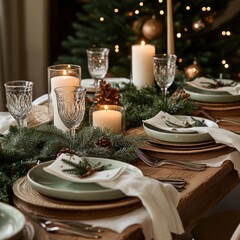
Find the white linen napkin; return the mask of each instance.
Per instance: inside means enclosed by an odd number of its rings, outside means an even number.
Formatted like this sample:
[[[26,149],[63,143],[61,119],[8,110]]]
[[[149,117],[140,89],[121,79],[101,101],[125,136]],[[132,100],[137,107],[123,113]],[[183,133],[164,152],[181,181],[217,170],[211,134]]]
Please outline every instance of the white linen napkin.
[[[11,125],[15,125],[17,124],[15,119],[11,116],[9,112],[0,112],[0,133],[3,134],[7,134],[9,129],[10,124]]]
[[[214,80],[208,78],[202,77],[198,78],[197,78],[192,81],[187,82],[185,83],[196,88],[204,90],[208,90],[218,92],[227,92],[231,94],[232,95],[239,95],[240,93],[240,83],[239,83],[234,86],[228,86],[215,88],[211,88],[203,87],[207,85],[206,83],[215,83]],[[222,82],[228,83],[234,80],[221,79]],[[218,80],[220,80],[219,78]]]
[[[114,180],[109,182],[104,182],[98,183],[103,186],[114,189],[119,189],[128,196],[135,196],[141,199],[143,205],[147,210],[151,220],[153,229],[154,240],[168,240],[172,239],[171,233],[182,234],[184,231],[181,220],[179,214],[177,210],[177,206],[180,199],[180,193],[171,185],[162,183],[157,180],[142,176],[137,175],[127,171],[125,171],[121,176]]]
[[[103,171],[96,172],[88,177],[80,178],[81,177],[62,171],[66,169],[73,168],[62,161],[63,159],[68,160],[72,162],[78,164],[83,159],[75,155],[71,155],[63,153],[59,156],[58,156],[54,162],[46,167],[42,168],[45,169],[43,170],[51,174],[66,180],[74,182],[85,183],[95,182],[110,181],[118,177],[126,170],[128,165],[127,164],[120,166],[115,167],[117,168],[103,170]],[[87,158],[88,163],[92,165],[92,166],[99,162],[100,162],[100,160],[96,158]],[[104,158],[103,165],[108,165],[110,161]]]

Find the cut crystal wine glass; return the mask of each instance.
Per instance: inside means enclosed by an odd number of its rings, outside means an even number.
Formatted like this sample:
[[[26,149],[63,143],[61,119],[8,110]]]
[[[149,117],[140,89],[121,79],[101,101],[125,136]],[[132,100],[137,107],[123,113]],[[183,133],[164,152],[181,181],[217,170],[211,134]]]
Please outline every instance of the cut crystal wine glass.
[[[100,80],[104,79],[107,73],[109,65],[109,57],[108,59],[109,53],[109,49],[107,48],[90,48],[88,49],[87,49],[88,69],[89,73],[94,80],[94,86],[96,90],[97,88]]]
[[[11,81],[4,83],[6,95],[6,100],[7,104],[6,105],[10,113],[17,122],[18,126],[22,127],[27,125],[26,121],[25,121],[32,108],[32,102],[33,84],[34,83],[30,81],[21,80],[17,81]]]
[[[69,130],[70,136],[73,141],[75,139],[76,127],[78,127],[82,121],[85,113],[85,103],[86,89],[82,88],[78,86],[64,86],[62,87],[58,87],[54,89],[56,94],[57,100],[58,113],[61,120],[64,124]]]
[[[154,77],[157,84],[160,87],[163,101],[166,97],[168,88],[170,87],[174,80],[175,76],[176,66],[176,62],[177,56],[173,54],[158,54],[154,56],[153,57],[153,67]]]

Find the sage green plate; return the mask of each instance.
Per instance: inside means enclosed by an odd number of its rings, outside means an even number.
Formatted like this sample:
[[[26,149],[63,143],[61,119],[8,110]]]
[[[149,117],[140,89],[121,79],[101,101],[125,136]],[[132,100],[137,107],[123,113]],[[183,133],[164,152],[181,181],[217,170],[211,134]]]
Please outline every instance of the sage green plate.
[[[186,93],[190,94],[190,98],[193,100],[201,102],[220,103],[227,103],[240,101],[240,95],[232,95],[227,92],[216,92],[209,90],[205,90],[199,89],[189,85],[183,86]]]
[[[34,167],[28,172],[27,177],[29,182],[33,189],[46,196],[63,200],[78,201],[99,201],[119,199],[127,196],[123,192],[117,189],[111,189],[103,187],[96,183],[81,183],[71,182],[50,174],[43,170],[43,168],[51,164],[54,161],[49,161],[38,165]],[[89,159],[95,159],[96,163],[100,162],[103,164],[112,164],[111,168],[125,166],[127,165],[127,170],[139,175],[143,175],[141,170],[132,165],[119,161],[109,159],[99,158],[86,158]]]
[[[9,240],[13,240],[20,239],[21,235],[21,231],[22,232],[25,225],[25,218],[23,214],[20,211],[13,207],[7,204],[0,202],[0,239]]]
[[[193,133],[179,132],[167,132],[160,129],[149,124],[145,123],[143,123],[143,127],[145,132],[149,137],[163,141],[167,142],[182,143],[200,142],[205,141],[213,139],[212,138],[208,133],[197,133],[191,132]],[[204,121],[208,127],[218,127],[218,125],[214,122],[210,120],[198,117],[193,117],[196,119],[200,120],[204,120]],[[174,116],[184,121],[185,120],[189,118],[189,116],[178,116],[176,115]]]

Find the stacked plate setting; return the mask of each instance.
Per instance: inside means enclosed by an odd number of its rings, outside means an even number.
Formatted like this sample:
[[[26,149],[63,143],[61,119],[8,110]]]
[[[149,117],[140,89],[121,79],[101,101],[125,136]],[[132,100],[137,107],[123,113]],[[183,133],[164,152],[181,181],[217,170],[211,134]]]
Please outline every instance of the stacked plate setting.
[[[211,84],[217,83],[213,80],[208,78],[202,77],[201,78],[197,78],[190,82],[187,82],[186,86],[184,88],[185,92],[189,94],[191,99],[197,101],[201,102],[216,103],[230,103],[240,101],[240,83],[234,82],[233,80],[223,79],[215,79],[218,81],[222,81],[220,82],[226,85],[222,87],[218,87],[214,88]]]

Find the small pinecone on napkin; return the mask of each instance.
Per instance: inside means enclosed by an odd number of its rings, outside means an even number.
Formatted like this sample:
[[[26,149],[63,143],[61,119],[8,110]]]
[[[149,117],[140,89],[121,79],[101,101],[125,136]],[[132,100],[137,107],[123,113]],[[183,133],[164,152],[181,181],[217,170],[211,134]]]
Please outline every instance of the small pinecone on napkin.
[[[100,83],[100,88],[98,92],[95,95],[94,101],[101,105],[120,105],[120,95],[117,89],[113,88],[112,88],[111,84],[106,82],[107,81],[101,80]]]
[[[95,142],[95,144],[97,147],[101,147],[111,149],[112,147],[112,145],[110,141],[107,137],[103,136],[99,139],[99,140]]]

